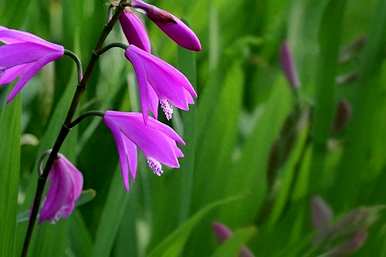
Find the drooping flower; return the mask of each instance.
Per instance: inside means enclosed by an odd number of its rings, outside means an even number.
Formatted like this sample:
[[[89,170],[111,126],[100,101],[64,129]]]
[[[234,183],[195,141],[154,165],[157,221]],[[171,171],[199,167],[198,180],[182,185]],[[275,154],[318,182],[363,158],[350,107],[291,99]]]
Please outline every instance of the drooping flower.
[[[132,0],[131,3],[132,7],[141,9],[145,11],[147,16],[166,34],[179,45],[187,49],[194,51],[201,51],[202,47],[200,41],[193,31],[182,21],[170,13],[157,7],[139,0]]]
[[[296,66],[291,49],[290,49],[287,41],[285,41],[282,45],[280,54],[280,58],[282,69],[285,75],[291,86],[295,89],[299,88],[300,86],[300,82]]]
[[[197,94],[187,78],[178,70],[169,64],[155,56],[152,55],[133,45],[130,45],[127,49],[125,53],[126,58],[132,63],[135,71],[140,93],[141,107],[145,122],[150,111],[157,119],[158,107],[159,102],[163,111],[168,119],[172,119],[173,110],[173,106],[183,110],[189,110],[189,104],[193,104]]]
[[[49,176],[50,185],[46,199],[40,212],[39,220],[40,222],[49,221],[54,223],[60,219],[68,217],[74,210],[77,200],[81,194],[83,186],[83,177],[81,172],[63,155],[59,154],[57,158],[54,162],[50,171]]]
[[[129,9],[125,9],[121,14],[119,18],[120,23],[123,31],[129,43],[134,45],[142,49],[147,52],[151,52],[151,44],[145,27],[143,23],[139,17],[133,12]]]
[[[162,164],[172,168],[179,168],[178,158],[184,157],[182,151],[178,148],[177,144],[185,144],[182,138],[170,127],[150,117],[145,125],[142,115],[138,113],[119,112],[113,111],[107,111],[104,116],[104,123],[110,130],[114,138],[119,156],[120,167],[124,185],[128,192],[130,181],[136,179],[137,167],[137,147],[143,152],[149,166],[155,174],[159,176],[163,174]]]
[[[212,226],[212,228],[216,237],[221,244],[225,242],[227,240],[232,237],[233,232],[228,227],[223,224],[219,223],[213,223]],[[254,257],[254,255],[251,251],[250,249],[249,249],[245,246],[244,246],[240,249],[240,253],[239,256],[242,257]]]
[[[0,26],[0,41],[4,43],[5,45],[0,46],[0,85],[8,84],[17,78],[20,78],[6,99],[8,102],[12,101],[15,97],[32,77],[47,64],[63,56],[64,52],[63,46],[51,43],[29,33],[6,28]]]

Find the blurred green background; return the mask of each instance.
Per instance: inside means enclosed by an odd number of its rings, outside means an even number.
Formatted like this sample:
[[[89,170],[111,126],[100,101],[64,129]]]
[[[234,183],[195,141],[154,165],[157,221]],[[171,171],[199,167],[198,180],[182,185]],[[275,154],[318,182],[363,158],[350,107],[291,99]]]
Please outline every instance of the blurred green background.
[[[177,67],[188,76],[199,92],[198,102],[188,113],[178,112],[171,125],[186,139],[185,157],[179,170],[168,170],[164,176],[156,177],[140,159],[139,176],[129,193],[124,192],[117,163],[117,155],[111,135],[98,119],[86,122],[72,132],[61,152],[66,154],[85,175],[85,189],[93,188],[97,197],[82,206],[68,219],[54,224],[41,224],[36,227],[30,257],[131,257],[142,256],[161,257],[237,256],[241,245],[246,245],[258,256],[288,257],[307,256],[386,256],[386,237],[385,216],[382,209],[386,198],[386,67],[384,63],[386,32],[386,0],[237,0],[188,0],[180,1],[164,0],[151,2],[184,19],[200,37],[204,50],[198,54],[180,49],[153,25],[147,22],[154,53]],[[0,87],[0,256],[18,256],[27,224],[20,217],[31,205],[37,178],[36,161],[43,152],[50,148],[57,135],[76,85],[75,67],[68,58],[63,58],[54,65],[49,65],[31,81],[14,103],[6,106],[5,97],[9,87]],[[0,0],[0,25],[31,32],[76,52],[86,64],[106,18],[108,2],[91,0]],[[121,49],[110,51],[102,57],[82,102],[80,111],[113,109],[127,111],[139,111],[135,81],[131,66],[123,57]],[[324,231],[312,226],[310,199],[319,194],[333,209],[335,216],[325,228],[328,232],[322,244],[314,239]],[[283,75],[279,60],[279,50],[283,40],[287,40],[294,55],[301,81],[300,90],[293,90]],[[233,237],[220,246],[211,228],[214,221],[224,223],[234,231]],[[117,25],[107,41],[114,42],[126,41]],[[358,239],[358,234],[369,234],[365,243]],[[331,252],[345,244],[347,252]]]

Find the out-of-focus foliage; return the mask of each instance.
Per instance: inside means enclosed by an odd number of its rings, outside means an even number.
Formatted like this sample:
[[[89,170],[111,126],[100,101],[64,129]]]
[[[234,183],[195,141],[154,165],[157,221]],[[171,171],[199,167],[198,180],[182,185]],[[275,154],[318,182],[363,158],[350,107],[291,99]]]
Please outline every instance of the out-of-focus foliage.
[[[185,157],[179,170],[167,170],[165,176],[157,177],[140,161],[139,176],[130,193],[124,192],[117,166],[117,154],[111,136],[98,119],[90,120],[74,130],[62,150],[84,173],[86,187],[96,190],[96,198],[82,206],[68,219],[55,224],[37,225],[29,257],[61,257],[222,256],[237,256],[238,249],[245,244],[258,256],[282,257],[315,256],[342,256],[347,253],[356,256],[386,256],[385,217],[382,206],[386,200],[386,67],[384,62],[386,41],[386,1],[382,0],[258,0],[212,0],[151,1],[181,17],[198,33],[204,49],[198,54],[179,49],[152,24],[147,22],[155,54],[180,68],[199,90],[199,101],[188,113],[179,112],[171,125],[183,135],[187,144],[184,148]],[[75,69],[71,60],[63,59],[45,68],[23,91],[23,96],[11,105],[5,105],[6,86],[0,89],[0,256],[13,257],[19,254],[26,226],[25,222],[17,223],[17,213],[24,213],[31,205],[37,178],[36,162],[42,153],[51,147],[60,127],[76,85]],[[29,31],[76,52],[86,64],[106,18],[107,2],[91,0],[13,0],[0,0],[0,25]],[[97,109],[138,110],[137,93],[132,69],[118,48],[109,52],[102,57],[81,105],[80,112]],[[312,226],[310,200],[315,195],[322,196],[336,215],[323,241],[315,239],[320,231]],[[293,52],[301,80],[301,88],[295,92],[285,79],[279,64],[279,47],[286,38]],[[216,220],[234,229],[234,236],[223,245],[217,244],[210,225]],[[117,26],[109,38],[110,42],[125,40]],[[351,112],[336,108],[343,99]],[[38,144],[22,139],[32,137]]]

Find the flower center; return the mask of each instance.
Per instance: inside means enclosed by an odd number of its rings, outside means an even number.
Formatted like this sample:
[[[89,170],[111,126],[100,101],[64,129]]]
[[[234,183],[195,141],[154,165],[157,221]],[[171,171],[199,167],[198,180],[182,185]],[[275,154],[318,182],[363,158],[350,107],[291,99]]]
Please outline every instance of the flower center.
[[[167,119],[167,120],[171,120],[173,116],[173,107],[167,100],[163,99],[164,100],[160,100],[160,104],[163,111]]]
[[[161,176],[162,175],[164,171],[162,170],[162,166],[160,162],[150,157],[147,158],[147,163],[148,165],[157,176]]]

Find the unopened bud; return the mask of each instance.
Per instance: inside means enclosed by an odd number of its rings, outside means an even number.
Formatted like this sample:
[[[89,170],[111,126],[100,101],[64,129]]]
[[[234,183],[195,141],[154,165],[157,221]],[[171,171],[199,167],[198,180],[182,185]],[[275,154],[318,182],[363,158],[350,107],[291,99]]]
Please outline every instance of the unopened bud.
[[[290,49],[287,41],[285,41],[282,45],[280,53],[280,58],[282,69],[286,77],[290,84],[294,89],[298,89],[300,86],[300,82],[295,63],[291,49]]]
[[[341,100],[338,104],[335,118],[332,129],[335,133],[339,133],[340,132],[346,127],[352,116],[352,108],[350,102],[349,102],[346,100]]]

